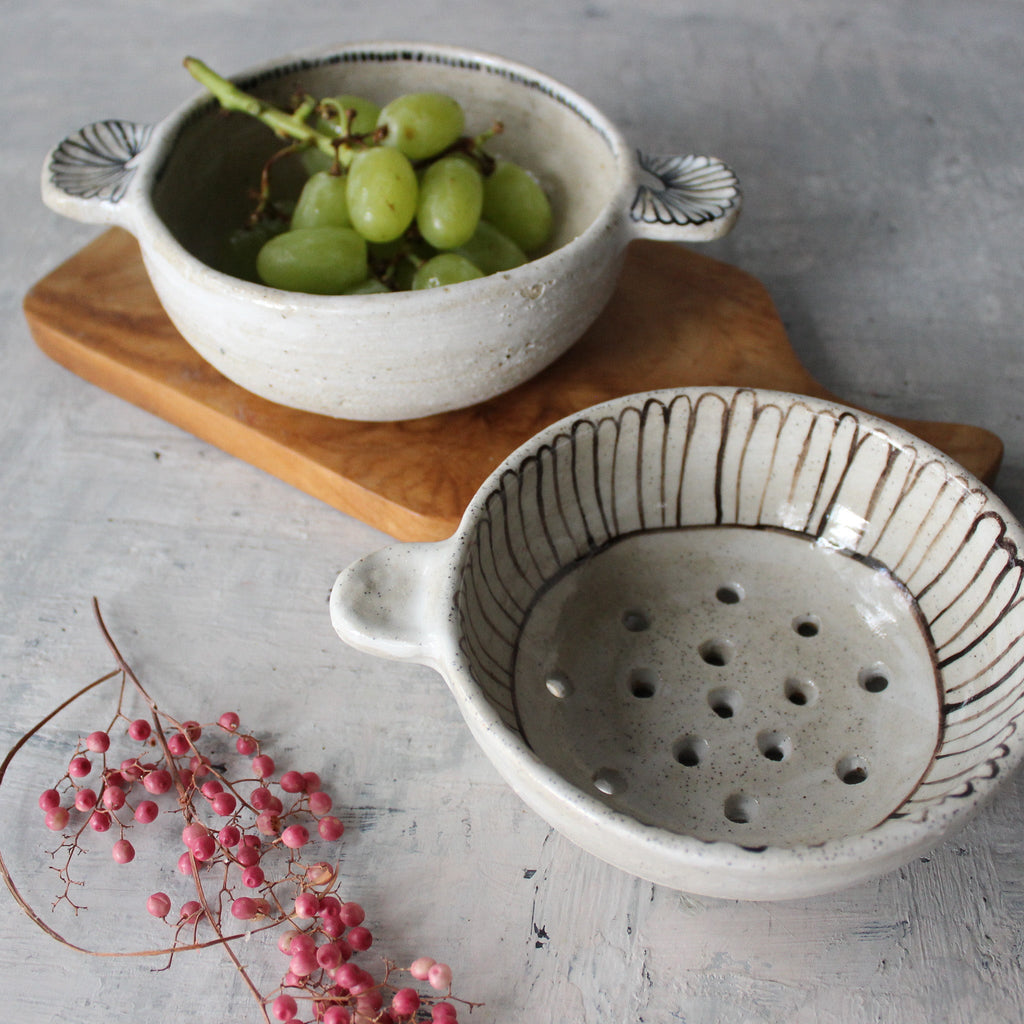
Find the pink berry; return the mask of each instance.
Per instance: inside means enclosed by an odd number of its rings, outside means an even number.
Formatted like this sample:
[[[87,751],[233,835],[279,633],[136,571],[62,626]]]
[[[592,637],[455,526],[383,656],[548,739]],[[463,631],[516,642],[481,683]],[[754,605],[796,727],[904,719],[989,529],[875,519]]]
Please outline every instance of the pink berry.
[[[334,870],[329,863],[321,861],[307,867],[306,872],[306,877],[310,884],[317,886],[325,885],[331,881],[334,877]],[[333,900],[339,911],[341,905],[339,901],[334,897],[325,897],[325,899]]]
[[[428,970],[428,982],[436,991],[445,991],[450,989],[452,978],[452,973],[451,969],[447,964],[441,963],[436,963]]]
[[[347,1008],[337,1005],[332,1005],[325,1010],[323,1017],[323,1024],[351,1024],[351,1016]]]
[[[317,826],[317,830],[322,839],[333,842],[341,838],[344,832],[344,824],[335,816],[327,815],[319,820]]]
[[[113,859],[118,863],[122,864],[126,864],[135,859],[135,850],[131,842],[125,839],[121,839],[114,843],[112,850]]]
[[[217,849],[216,841],[212,835],[206,834],[195,841],[190,847],[191,852],[196,861],[205,862],[211,860],[215,854]]]
[[[165,769],[158,769],[148,773],[143,780],[144,787],[150,794],[159,795],[168,792],[174,783],[170,772]]]
[[[218,832],[218,841],[223,847],[232,848],[238,845],[241,840],[241,833],[237,826],[231,825],[227,825]]]
[[[47,828],[53,831],[61,831],[68,824],[70,815],[68,810],[63,807],[57,807],[46,812],[45,819],[45,823]]]
[[[319,816],[327,814],[331,810],[333,803],[332,799],[327,793],[320,791],[314,791],[309,794],[309,806],[312,813]]]
[[[235,856],[237,863],[244,868],[255,866],[260,862],[261,856],[260,850],[252,846],[244,845],[240,847]]]
[[[298,977],[307,977],[318,969],[319,965],[314,951],[300,951],[296,953],[294,951],[289,963],[289,970]]]
[[[93,810],[97,803],[97,796],[94,790],[90,788],[83,788],[76,793],[75,800],[75,806],[77,810],[85,812]]]
[[[391,1007],[394,1013],[400,1017],[412,1017],[420,1007],[420,997],[414,988],[404,988],[398,990],[392,998]]]
[[[224,817],[231,815],[234,811],[237,805],[237,801],[233,794],[225,792],[216,795],[211,802],[211,807],[215,814]]]
[[[339,912],[342,921],[349,927],[353,927],[362,924],[365,919],[365,913],[361,905],[355,902],[347,902],[342,905]]]
[[[171,901],[168,895],[162,892],[152,894],[148,897],[146,906],[149,913],[154,916],[160,918],[166,917],[171,908]]]
[[[342,950],[338,945],[332,942],[319,946],[316,952],[316,958],[319,965],[324,969],[333,970],[337,968],[343,962]]]
[[[91,772],[92,768],[91,763],[87,757],[80,755],[72,758],[69,765],[69,774],[75,778],[81,778],[86,776]]]
[[[129,724],[128,729],[128,734],[131,739],[141,742],[149,738],[152,730],[149,722],[145,719],[136,719]]]
[[[168,749],[173,756],[178,757],[186,755],[191,749],[189,742],[186,736],[179,732],[171,735],[167,737],[167,745]]]
[[[207,827],[200,822],[191,822],[182,828],[182,841],[188,847],[192,847],[197,840],[209,834]]]
[[[239,726],[240,720],[238,715],[234,712],[225,712],[219,718],[218,723],[222,729],[231,732],[235,732]]]
[[[202,733],[202,729],[201,724],[193,720],[189,720],[182,724],[181,731],[187,738],[194,741],[200,737]]]
[[[306,784],[305,787],[306,791],[311,792],[320,790],[322,784],[320,776],[315,772],[306,772],[302,774]]]
[[[265,874],[262,868],[257,865],[253,865],[244,869],[241,876],[243,885],[248,888],[257,888],[263,884],[265,880]]]
[[[340,916],[341,902],[336,896],[329,894],[319,897],[318,916]]]
[[[192,876],[192,858],[190,853],[186,852],[179,857],[177,864],[178,871],[183,875],[188,876]]]
[[[347,940],[354,950],[361,951],[366,951],[371,947],[373,940],[371,932],[367,928],[360,926],[350,928],[347,934]]]
[[[298,1009],[296,1001],[292,996],[286,994],[282,994],[275,999],[272,1005],[272,1013],[277,1020],[283,1022],[288,1022],[294,1018]]]
[[[60,806],[61,800],[60,793],[55,789],[46,789],[40,796],[38,802],[40,808],[43,812],[53,810]]]
[[[266,778],[272,775],[275,768],[275,764],[272,758],[268,755],[257,755],[252,762],[252,770],[255,776],[259,778]]]
[[[315,956],[316,948],[316,942],[311,934],[304,932],[296,932],[291,941],[288,955],[293,956],[301,954],[306,954],[311,956]]]
[[[457,1019],[457,1011],[453,1004],[445,1002],[437,1002],[431,1009],[432,1021],[436,1024],[454,1024]]]
[[[191,923],[198,921],[202,914],[202,906],[197,900],[190,900],[183,904],[180,911],[181,920]]]
[[[211,773],[211,765],[209,760],[205,757],[193,756],[190,760],[189,766],[195,778],[203,778]]]
[[[320,921],[320,928],[323,933],[333,939],[340,939],[345,930],[345,926],[337,914],[327,914],[322,917]]]
[[[251,756],[257,752],[258,745],[252,736],[244,735],[238,737],[236,741],[236,750],[239,755],[244,756]]]
[[[410,975],[414,978],[421,981],[427,981],[429,969],[437,962],[433,958],[427,957],[421,957],[414,960],[409,969]]]
[[[280,952],[286,955],[290,955],[293,941],[300,935],[303,934],[296,929],[288,929],[278,936],[277,945]]]
[[[287,847],[291,849],[300,849],[309,842],[309,832],[304,826],[296,825],[286,827],[281,836],[282,843]]]
[[[129,783],[142,778],[144,771],[142,767],[137,759],[127,759],[121,762],[120,771],[113,771],[108,773],[106,777],[108,782],[112,784],[116,784]]]
[[[256,917],[258,913],[258,903],[252,898],[243,896],[234,900],[231,905],[231,913],[236,919],[243,920],[250,920]]]
[[[319,908],[319,899],[315,894],[308,892],[301,892],[295,897],[294,906],[295,915],[300,918],[305,919],[311,919],[316,916]]]
[[[149,824],[156,820],[159,814],[159,807],[154,801],[144,800],[137,805],[134,812],[134,817],[137,822],[144,824]]]
[[[302,774],[296,771],[287,771],[281,776],[280,783],[281,789],[288,793],[297,793],[304,792],[306,788],[306,782]]]
[[[93,811],[89,819],[89,824],[93,831],[100,833],[108,831],[111,826],[111,816],[106,810],[98,809]]]
[[[357,996],[356,1009],[368,1019],[379,1020],[378,1014],[383,1005],[383,995],[377,987],[375,981],[368,973],[364,972],[365,976],[357,985],[358,991],[352,990]]]
[[[249,801],[253,808],[258,811],[263,811],[269,809],[273,796],[270,790],[265,787],[260,786],[254,788],[250,794]]]
[[[212,801],[215,796],[223,792],[223,786],[217,779],[211,779],[202,784],[201,788],[201,792],[203,796]]]
[[[280,820],[277,815],[267,811],[258,814],[255,822],[257,830],[263,835],[272,836],[278,835],[280,830]]]
[[[335,974],[335,980],[337,983],[350,991],[357,985],[361,979],[363,972],[356,964],[350,963],[343,963],[337,970]]]
[[[109,749],[110,743],[110,736],[104,731],[94,731],[87,736],[85,743],[86,747],[91,751],[98,753],[104,753]]]
[[[122,808],[126,801],[125,791],[118,786],[107,785],[104,789],[102,798],[104,806],[111,811],[116,811]]]

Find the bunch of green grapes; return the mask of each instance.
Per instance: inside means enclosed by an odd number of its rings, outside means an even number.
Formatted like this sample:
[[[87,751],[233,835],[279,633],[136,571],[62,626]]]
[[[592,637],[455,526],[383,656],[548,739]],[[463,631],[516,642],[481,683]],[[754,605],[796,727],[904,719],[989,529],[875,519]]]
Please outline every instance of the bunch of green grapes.
[[[546,193],[531,173],[514,162],[488,154],[483,146],[491,132],[473,139],[465,135],[465,112],[455,99],[437,92],[404,93],[381,108],[363,97],[344,95],[320,101],[309,111],[314,129],[333,136],[336,156],[332,159],[320,148],[302,148],[302,162],[308,176],[288,216],[266,216],[233,235],[223,270],[282,289],[317,294],[362,294],[445,286],[512,269],[539,253],[551,237],[552,213]]]

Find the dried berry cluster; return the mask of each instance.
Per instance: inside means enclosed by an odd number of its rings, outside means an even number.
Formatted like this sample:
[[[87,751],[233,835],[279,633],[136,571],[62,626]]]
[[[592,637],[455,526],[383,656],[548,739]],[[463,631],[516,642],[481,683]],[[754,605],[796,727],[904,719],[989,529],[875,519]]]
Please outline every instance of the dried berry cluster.
[[[147,952],[171,955],[216,944],[225,949],[257,1000],[264,1020],[293,1024],[314,1021],[330,1024],[397,1024],[406,1020],[453,1024],[458,1018],[457,1003],[472,1009],[473,1004],[451,997],[451,968],[424,956],[404,968],[378,957],[371,968],[358,961],[374,943],[362,905],[343,898],[335,850],[345,830],[316,772],[279,771],[254,735],[241,731],[238,714],[226,711],[216,722],[178,721],[159,709],[124,662],[100,620],[101,627],[119,662],[119,669],[86,689],[120,674],[122,688],[110,726],[90,733],[79,742],[62,777],[38,797],[47,828],[61,834],[61,842],[51,853],[64,887],[54,904],[65,902],[78,911],[73,895],[85,882],[75,877],[86,831],[114,834],[109,853],[118,864],[135,861],[136,849],[130,837],[135,826],[175,826],[181,845],[172,853],[189,892],[177,901],[163,891],[138,896],[150,914],[171,926],[173,939],[162,949]],[[270,929],[278,931],[277,946],[288,962],[279,985],[263,992],[233,952],[233,942]],[[150,709],[149,717],[129,718],[123,710],[129,692],[140,694]],[[1,860],[5,880],[31,917],[60,939],[24,902]],[[236,773],[219,761],[243,764]]]

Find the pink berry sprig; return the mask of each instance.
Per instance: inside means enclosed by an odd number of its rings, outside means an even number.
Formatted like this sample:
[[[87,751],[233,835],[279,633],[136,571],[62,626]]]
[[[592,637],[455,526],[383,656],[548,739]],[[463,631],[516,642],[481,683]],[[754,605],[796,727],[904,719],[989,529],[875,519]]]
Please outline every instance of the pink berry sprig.
[[[267,1024],[401,1024],[405,1022],[455,1024],[459,1006],[472,1009],[476,1004],[452,997],[452,971],[446,964],[422,956],[404,969],[377,954],[363,906],[344,897],[336,849],[346,830],[318,773],[291,769],[281,772],[255,735],[241,731],[241,718],[231,710],[210,723],[174,719],[156,706],[115,646],[96,608],[96,619],[120,667],[64,703],[63,708],[100,683],[120,675],[122,682],[115,715],[106,727],[85,734],[69,757],[64,774],[38,797],[46,828],[61,834],[61,844],[51,853],[64,888],[55,901],[82,910],[71,895],[86,883],[71,872],[96,842],[105,843],[111,858],[134,874],[143,869],[132,839],[135,829],[174,828],[180,837],[179,845],[161,843],[176,859],[183,893],[153,892],[139,899],[140,909],[170,927],[170,945],[126,954],[172,955],[213,945],[223,948],[241,974]],[[270,987],[252,977],[252,946],[247,947],[245,966],[234,953],[233,942],[277,929],[280,981]],[[64,944],[81,950],[58,934],[23,900],[0,856],[0,872],[29,918]],[[123,708],[132,690],[148,705],[148,717],[130,717]],[[26,735],[0,765],[0,783],[15,752],[55,714],[56,710]],[[91,832],[99,835],[88,845],[83,838]]]

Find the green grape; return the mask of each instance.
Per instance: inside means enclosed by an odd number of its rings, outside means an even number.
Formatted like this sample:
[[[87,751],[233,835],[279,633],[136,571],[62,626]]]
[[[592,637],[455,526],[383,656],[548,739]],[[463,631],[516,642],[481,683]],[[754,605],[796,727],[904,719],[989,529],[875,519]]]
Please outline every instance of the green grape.
[[[484,181],[483,217],[514,241],[527,253],[537,250],[549,239],[552,226],[552,211],[545,193],[535,178],[521,166],[503,159]]]
[[[510,270],[527,262],[527,256],[518,245],[487,221],[480,220],[472,237],[465,243],[455,248],[455,251],[464,256],[488,275]]]
[[[363,97],[349,94],[343,94],[323,101],[325,106],[338,112],[337,118],[331,117],[328,123],[340,134],[345,132],[347,127],[352,135],[365,135],[374,132],[380,113],[380,107],[375,103]],[[346,112],[350,110],[355,111],[355,116],[350,127],[346,123]],[[325,119],[321,118],[318,122],[320,126],[324,125]]]
[[[456,284],[484,277],[483,272],[463,256],[455,253],[445,252],[431,258],[417,268],[413,276],[411,286],[413,290],[419,290]]]
[[[347,183],[345,175],[334,175],[324,170],[312,175],[303,186],[292,215],[291,228],[296,229],[319,227],[351,227],[346,193]]]
[[[416,223],[421,235],[430,245],[441,250],[453,249],[467,242],[476,230],[483,204],[483,181],[479,171],[468,162],[455,157],[442,157],[428,166],[421,179]]]
[[[327,118],[318,115],[313,125],[325,133],[343,135],[346,130],[346,111],[354,109],[355,115],[349,130],[353,135],[366,135],[374,132],[380,112],[379,105],[360,96],[346,94],[327,99],[321,102],[334,114],[336,110],[338,115]],[[319,171],[328,170],[332,164],[331,158],[318,149],[308,149],[303,152],[301,158],[307,173],[311,175]]]
[[[286,290],[317,294],[337,294],[365,280],[368,275],[366,241],[351,228],[317,227],[287,231],[274,237],[264,244],[259,253],[257,267],[260,279],[269,286]]]
[[[259,282],[257,270],[257,256],[263,245],[271,238],[285,230],[289,226],[285,220],[265,219],[254,225],[237,229],[229,234],[221,248],[216,264],[216,269],[237,278],[253,282]]]
[[[386,293],[392,291],[385,284],[375,277],[369,277],[364,281],[345,290],[342,294],[351,295]]]
[[[384,144],[398,149],[414,162],[437,155],[461,137],[465,126],[464,112],[457,101],[444,94],[424,92],[404,94],[385,105],[378,119],[378,126],[387,128]]]
[[[418,185],[415,172],[406,156],[394,148],[378,146],[357,153],[349,167],[347,191],[348,208],[353,227],[369,242],[387,242],[397,238],[407,230],[415,215],[418,197]]]

